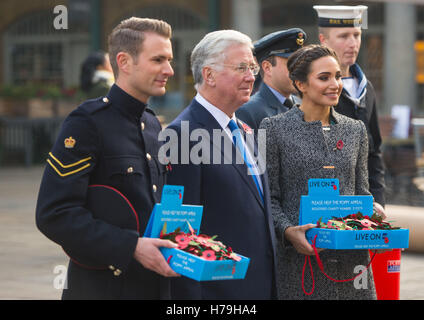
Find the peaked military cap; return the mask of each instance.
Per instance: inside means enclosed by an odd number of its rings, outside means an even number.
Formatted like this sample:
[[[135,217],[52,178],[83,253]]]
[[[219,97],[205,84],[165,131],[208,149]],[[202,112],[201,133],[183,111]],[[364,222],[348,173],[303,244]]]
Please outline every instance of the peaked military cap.
[[[274,32],[267,35],[255,42],[254,47],[254,53],[259,63],[260,63],[265,59],[271,56],[278,56],[282,57],[287,58],[294,52],[298,49],[302,47],[306,38],[306,33],[302,29],[298,28],[291,28],[291,29]]]
[[[367,6],[360,5],[354,6],[325,6],[317,5],[312,7],[317,11],[318,15],[318,25],[321,27],[361,27],[363,23],[363,13],[367,11]]]

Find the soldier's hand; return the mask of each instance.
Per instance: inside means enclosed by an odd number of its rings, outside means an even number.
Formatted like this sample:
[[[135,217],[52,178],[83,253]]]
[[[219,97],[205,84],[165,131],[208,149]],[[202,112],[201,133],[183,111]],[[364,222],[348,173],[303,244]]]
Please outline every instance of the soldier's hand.
[[[166,277],[176,277],[181,276],[173,271],[168,264],[165,259],[161,252],[159,251],[159,247],[176,248],[178,247],[178,245],[169,240],[165,240],[154,238],[147,238],[143,237],[138,239],[137,245],[134,254],[134,258],[146,268]]]

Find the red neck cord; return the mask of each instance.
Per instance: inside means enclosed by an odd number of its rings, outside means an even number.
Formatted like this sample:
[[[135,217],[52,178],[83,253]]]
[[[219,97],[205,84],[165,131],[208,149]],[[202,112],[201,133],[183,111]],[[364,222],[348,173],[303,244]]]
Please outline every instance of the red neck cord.
[[[305,295],[312,295],[314,291],[315,285],[315,281],[314,279],[310,256],[306,255],[305,256],[305,261],[302,272],[302,288]],[[341,280],[335,279],[325,273],[322,261],[319,256],[316,246],[316,241],[317,235],[315,235],[315,237],[312,242],[312,246],[314,250],[315,254],[315,257],[319,268],[324,275],[329,279],[335,282],[347,282],[352,281],[361,275],[364,271],[368,269],[372,262],[376,254],[376,253],[373,254],[366,268],[354,277],[349,279],[343,279]],[[305,288],[304,287],[304,277],[306,265],[308,262],[309,264],[312,281],[312,288],[310,292],[306,292]]]

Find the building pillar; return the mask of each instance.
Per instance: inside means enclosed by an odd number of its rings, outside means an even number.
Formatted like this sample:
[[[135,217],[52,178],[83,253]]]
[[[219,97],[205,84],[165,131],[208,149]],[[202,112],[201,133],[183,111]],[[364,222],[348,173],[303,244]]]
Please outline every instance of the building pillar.
[[[415,78],[416,74],[416,60],[414,48],[414,44],[416,39],[416,18],[415,5],[411,4],[397,3],[385,3],[385,27],[384,50],[384,109],[382,113],[390,114],[392,106],[397,104],[410,106],[413,113],[414,113],[416,106],[417,87]]]
[[[100,0],[91,0],[91,9],[90,7],[91,14],[90,18],[91,26],[90,25],[91,33],[91,41],[92,51],[96,51],[101,49],[101,30],[102,26],[101,15],[101,5]]]
[[[251,37],[253,41],[258,40],[261,36],[261,6],[259,0],[232,0],[232,28],[236,30],[246,34]]]
[[[208,0],[209,23],[209,32],[219,30],[220,22],[220,0]]]

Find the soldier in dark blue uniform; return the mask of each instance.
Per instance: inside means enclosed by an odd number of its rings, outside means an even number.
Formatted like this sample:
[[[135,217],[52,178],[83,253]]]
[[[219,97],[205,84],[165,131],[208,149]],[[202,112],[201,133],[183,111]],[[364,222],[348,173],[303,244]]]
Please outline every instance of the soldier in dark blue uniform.
[[[116,81],[107,96],[85,102],[69,115],[65,121],[54,146],[49,154],[39,194],[36,213],[37,226],[46,236],[63,247],[71,259],[68,270],[67,288],[63,293],[63,299],[156,299],[167,296],[167,281],[163,276],[178,276],[169,267],[159,250],[159,246],[176,247],[171,242],[159,239],[151,239],[142,237],[154,204],[159,201],[166,174],[166,168],[157,156],[160,145],[158,139],[161,126],[154,113],[146,105],[149,96],[164,94],[167,79],[174,74],[169,62],[172,58],[171,27],[165,22],[151,19],[131,18],[121,22],[113,31],[109,39],[109,50]],[[97,217],[87,205],[89,189],[101,184],[119,193],[128,203],[134,213],[134,227],[124,227],[118,223],[124,213],[106,197],[95,200],[93,208],[100,205],[106,210]]]

